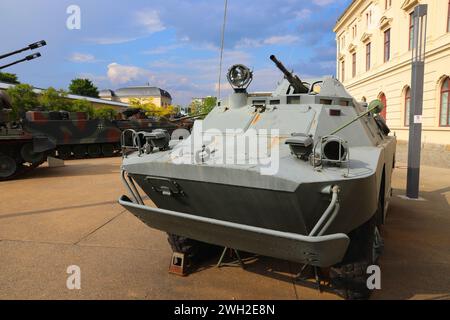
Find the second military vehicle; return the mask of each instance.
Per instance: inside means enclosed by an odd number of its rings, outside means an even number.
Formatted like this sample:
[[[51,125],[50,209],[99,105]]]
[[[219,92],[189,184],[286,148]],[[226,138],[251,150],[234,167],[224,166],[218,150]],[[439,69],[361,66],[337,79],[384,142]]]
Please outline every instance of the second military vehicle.
[[[95,119],[89,119],[87,113],[83,112],[49,111],[30,111],[26,113],[26,118],[23,122],[24,126],[30,133],[47,136],[56,146],[56,156],[62,159],[66,159],[75,158],[80,159],[88,157],[93,158],[102,156],[109,157],[120,154],[121,150],[120,138],[123,131],[130,129],[146,132],[150,132],[160,129],[166,130],[170,134],[177,129],[183,128],[189,130],[191,129],[193,124],[192,117],[187,117],[176,119],[157,118],[145,116],[144,112],[137,108],[131,108],[121,112],[121,120]]]
[[[35,168],[46,161],[46,157],[55,147],[47,137],[39,134],[35,135],[23,128],[24,112],[20,107],[18,111],[20,119],[16,121],[11,120],[12,106],[9,96],[5,92],[0,91],[0,181],[12,179],[29,171]],[[19,50],[14,51],[0,56],[0,60],[28,50],[33,50],[46,45],[46,41],[39,41]],[[40,53],[34,53],[22,59],[0,66],[0,70],[10,67],[17,64],[35,59],[41,57]]]
[[[187,254],[202,242],[283,259],[329,270],[333,285],[348,298],[368,298],[369,292],[366,283],[368,266],[376,263],[382,244],[380,228],[384,221],[391,193],[391,178],[395,162],[396,138],[389,135],[389,130],[379,114],[383,107],[380,101],[374,101],[368,107],[357,102],[336,78],[328,78],[312,83],[302,82],[299,77],[289,72],[275,57],[270,56],[286,77],[273,92],[265,95],[248,93],[246,89],[252,79],[252,71],[243,65],[236,65],[229,70],[228,79],[235,90],[228,99],[219,103],[202,122],[197,121],[189,138],[179,142],[173,141],[169,144],[159,143],[162,148],[146,148],[165,137],[161,135],[132,134],[144,136],[144,143],[134,144],[135,151],[123,158],[123,180],[131,195],[120,197],[120,204],[149,226],[169,233],[174,250]],[[139,186],[157,206],[151,207],[144,204],[135,184]]]
[[[24,129],[21,121],[15,122],[11,121],[10,116],[12,108],[9,98],[6,93],[0,91],[0,181],[12,179],[29,171],[37,167],[46,161],[47,155],[51,154],[55,146],[46,136],[38,135],[34,135]]]

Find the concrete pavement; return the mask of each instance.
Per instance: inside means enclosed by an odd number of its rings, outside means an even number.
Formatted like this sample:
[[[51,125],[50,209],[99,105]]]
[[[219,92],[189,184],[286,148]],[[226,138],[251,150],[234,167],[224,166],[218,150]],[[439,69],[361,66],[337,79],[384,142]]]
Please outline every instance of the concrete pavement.
[[[215,258],[204,265],[200,271],[183,278],[167,274],[171,252],[163,233],[147,227],[117,204],[118,197],[125,192],[120,182],[119,167],[121,158],[79,160],[66,162],[66,167],[56,168],[41,167],[24,179],[0,183],[0,299],[339,299],[335,294],[319,293],[313,287],[294,283],[293,276],[299,270],[299,266],[285,261],[264,257],[247,257],[247,268],[214,268]],[[395,196],[391,204],[387,224],[383,231],[386,247],[381,262],[383,289],[374,293],[373,299],[450,299],[450,208],[450,169],[424,167],[422,171],[422,196],[428,201],[418,202],[404,200],[396,196],[404,193],[406,169],[400,166],[396,171],[394,180]],[[81,269],[81,290],[68,290],[66,286],[67,275],[66,270],[69,265],[78,265]]]

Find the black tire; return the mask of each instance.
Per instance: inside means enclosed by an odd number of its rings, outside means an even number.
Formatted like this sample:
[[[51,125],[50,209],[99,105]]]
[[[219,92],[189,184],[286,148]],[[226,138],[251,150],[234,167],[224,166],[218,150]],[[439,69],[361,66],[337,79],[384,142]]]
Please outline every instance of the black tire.
[[[210,257],[220,252],[220,247],[202,242],[181,236],[176,235],[172,234],[168,234],[168,241],[171,247],[174,252],[183,253],[187,259],[189,265],[192,263],[197,263]]]
[[[26,162],[34,164],[41,163],[44,161],[44,153],[35,153],[33,150],[33,145],[30,143],[28,143],[23,145],[20,151],[23,160]]]
[[[6,155],[1,155],[0,153],[0,180],[6,180],[13,176],[16,172],[17,172],[18,168],[16,161],[11,157]]]
[[[330,278],[332,286],[336,289],[338,293],[346,299],[351,300],[360,300],[369,299],[371,292],[367,286],[367,278],[368,280],[367,268],[372,265],[376,265],[382,248],[382,241],[380,238],[379,230],[376,224],[376,215],[363,225],[350,233],[350,244],[346,254],[342,262],[330,269]]]

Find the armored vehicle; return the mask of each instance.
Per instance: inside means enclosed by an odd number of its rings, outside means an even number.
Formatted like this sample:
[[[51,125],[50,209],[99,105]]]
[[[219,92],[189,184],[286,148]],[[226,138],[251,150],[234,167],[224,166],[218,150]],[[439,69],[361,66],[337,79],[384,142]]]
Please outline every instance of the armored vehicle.
[[[0,181],[12,179],[33,169],[46,161],[46,156],[56,147],[44,135],[34,135],[23,128],[23,122],[24,112],[20,106],[18,111],[20,119],[12,119],[11,115],[12,111],[12,107],[10,99],[5,92],[0,91]],[[33,50],[46,45],[46,41],[39,41],[19,50],[14,51],[6,54],[0,55],[0,60],[20,53],[29,50]],[[17,64],[35,59],[41,57],[40,53],[34,53],[22,59],[0,66],[0,70],[10,67]]]
[[[330,271],[331,283],[349,298],[366,298],[369,293],[366,284],[367,266],[375,264],[382,244],[380,228],[384,221],[391,193],[391,177],[395,162],[396,138],[389,135],[389,130],[379,114],[384,106],[377,99],[368,106],[357,102],[336,78],[328,78],[312,83],[306,83],[285,68],[275,57],[270,56],[285,76],[273,93],[253,95],[246,90],[252,79],[252,71],[243,65],[235,65],[229,70],[228,79],[234,90],[228,99],[220,102],[203,121],[196,121],[190,137],[181,141],[173,141],[165,148],[145,148],[147,144],[163,137],[145,136],[146,144],[139,143],[131,146],[135,150],[122,159],[123,180],[131,196],[122,196],[118,202],[149,226],[167,232],[174,250],[187,254],[196,246],[206,243],[287,260]],[[148,195],[157,207],[145,206],[136,184]]]
[[[83,112],[49,111],[30,111],[26,113],[26,118],[23,123],[26,129],[34,134],[45,135],[57,146],[57,152],[56,156],[62,159],[66,159],[75,158],[80,159],[89,157],[94,158],[103,156],[110,157],[120,154],[121,150],[120,138],[123,131],[130,129],[143,132],[149,132],[159,129],[163,129],[170,133],[179,128],[185,128],[189,130],[192,126],[187,118],[170,120],[168,119],[159,119],[152,117],[147,117],[142,110],[130,108],[122,112],[120,120],[96,119],[89,119],[87,113]]]
[[[11,121],[10,117],[11,109],[9,98],[6,93],[0,91],[0,181],[12,179],[37,167],[46,161],[46,156],[51,153],[55,146],[50,142],[46,136],[38,135],[34,135],[24,129],[21,121],[15,122]]]

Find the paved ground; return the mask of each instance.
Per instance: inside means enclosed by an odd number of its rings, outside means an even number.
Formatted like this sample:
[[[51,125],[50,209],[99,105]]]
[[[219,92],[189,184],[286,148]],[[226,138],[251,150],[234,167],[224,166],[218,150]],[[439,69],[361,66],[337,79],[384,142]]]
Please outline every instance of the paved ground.
[[[119,158],[69,161],[64,168],[40,168],[31,175],[21,180],[0,183],[0,299],[338,299],[331,293],[320,294],[311,287],[293,283],[293,275],[300,266],[288,262],[267,258],[248,258],[248,267],[245,271],[238,268],[213,268],[214,260],[201,271],[184,278],[167,274],[167,269],[171,253],[164,234],[148,228],[118,205],[116,201],[124,191],[119,180]],[[386,249],[381,261],[383,289],[373,295],[373,299],[450,299],[450,169],[422,168],[422,196],[428,201],[422,202],[406,201],[396,196],[404,193],[406,170],[400,166],[395,173],[395,196],[390,207],[388,223],[384,230]],[[66,288],[66,268],[71,265],[81,266],[81,291],[71,291]]]

